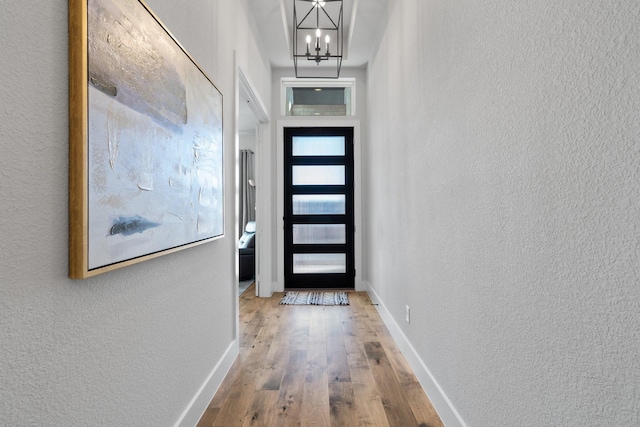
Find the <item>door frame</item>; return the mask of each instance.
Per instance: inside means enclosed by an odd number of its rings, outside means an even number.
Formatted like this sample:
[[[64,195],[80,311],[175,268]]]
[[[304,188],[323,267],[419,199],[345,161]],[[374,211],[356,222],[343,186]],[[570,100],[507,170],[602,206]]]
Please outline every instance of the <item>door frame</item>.
[[[354,148],[352,127],[290,127],[285,129],[284,152],[285,180],[283,189],[285,222],[284,239],[284,270],[285,289],[355,289],[355,262],[354,193]],[[345,212],[340,215],[322,214],[294,215],[293,210],[293,194],[308,194],[319,190],[321,194],[339,194],[345,196]],[[335,165],[344,165],[343,185],[320,184],[310,187],[293,185],[293,169],[296,165],[314,166]],[[294,258],[296,253],[345,254],[345,273],[294,273]],[[294,242],[294,224],[335,224],[344,226],[344,243],[306,243],[298,245]],[[344,155],[293,155],[294,141],[296,137],[309,138],[326,136],[342,137]]]
[[[284,156],[284,129],[288,127],[348,127],[353,128],[354,134],[354,220],[355,227],[354,244],[354,257],[356,274],[354,284],[356,291],[363,291],[367,289],[366,284],[362,275],[363,271],[362,260],[362,212],[361,208],[362,202],[361,158],[362,151],[360,121],[351,119],[335,119],[315,118],[277,120],[276,155],[277,182],[275,190],[277,194],[276,226],[277,252],[277,279],[273,284],[272,292],[284,292],[284,286]]]
[[[236,98],[235,113],[236,125],[239,121],[239,103],[241,99],[247,99],[250,108],[258,122],[256,129],[256,144],[254,170],[254,176],[257,180],[256,193],[256,213],[255,276],[255,293],[259,296],[264,296],[261,288],[264,276],[268,278],[271,270],[265,267],[262,256],[268,249],[263,242],[270,237],[269,216],[264,200],[270,198],[264,194],[268,189],[268,183],[264,179],[265,163],[269,161],[268,150],[269,145],[270,119],[266,107],[262,101],[258,92],[241,66],[237,65],[235,100]],[[235,229],[237,234],[239,226],[239,201],[235,208]],[[239,153],[239,134],[236,126],[235,145],[235,152]],[[239,196],[239,171],[236,171],[236,200]],[[239,271],[239,261],[237,258],[235,269],[237,276]],[[238,234],[235,239],[236,245],[240,238]],[[267,289],[270,281],[267,278]],[[236,169],[238,165],[238,159],[236,159]],[[236,246],[236,258],[238,251]]]
[[[256,177],[259,181],[264,174],[263,163],[270,159],[269,153],[270,131],[271,122],[265,105],[261,99],[258,91],[249,78],[243,67],[239,63],[237,53],[234,49],[234,82],[233,101],[234,137],[232,143],[232,148],[236,158],[233,166],[234,170],[235,189],[234,194],[234,214],[233,231],[231,235],[234,240],[234,272],[231,287],[232,304],[235,315],[234,331],[236,351],[238,351],[240,325],[239,324],[239,302],[238,293],[239,271],[239,195],[239,131],[238,127],[240,112],[239,104],[242,99],[248,99],[252,111],[259,123],[256,129],[256,157],[257,161],[254,165]],[[256,191],[256,224],[268,224],[270,217],[262,211],[265,207],[263,201],[269,197],[263,194],[269,186],[267,185],[264,190]],[[265,252],[264,246],[260,246],[261,238],[257,236],[255,252],[256,261],[256,295],[260,289],[258,272],[263,262],[261,255]],[[262,225],[268,236],[272,227]]]

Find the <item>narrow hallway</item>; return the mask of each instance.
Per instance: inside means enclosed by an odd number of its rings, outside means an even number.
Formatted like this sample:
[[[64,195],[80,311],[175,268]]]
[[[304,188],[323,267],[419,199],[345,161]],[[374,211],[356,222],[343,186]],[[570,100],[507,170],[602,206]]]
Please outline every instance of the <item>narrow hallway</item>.
[[[441,421],[369,298],[365,292],[349,292],[350,306],[283,306],[278,304],[284,293],[276,293],[270,298],[256,298],[252,287],[240,297],[240,353],[199,423],[197,427],[224,426],[388,426],[392,427],[427,426],[442,426]]]

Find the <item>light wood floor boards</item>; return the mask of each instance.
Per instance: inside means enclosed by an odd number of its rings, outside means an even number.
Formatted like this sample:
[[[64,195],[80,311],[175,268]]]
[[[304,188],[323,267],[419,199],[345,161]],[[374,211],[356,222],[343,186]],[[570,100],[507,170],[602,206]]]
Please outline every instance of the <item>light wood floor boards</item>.
[[[252,287],[240,297],[240,353],[199,423],[198,427],[271,426],[346,426],[431,427],[442,426],[441,421],[365,292],[349,292],[350,306],[280,306],[279,302],[284,293],[276,293],[270,298],[256,298]]]

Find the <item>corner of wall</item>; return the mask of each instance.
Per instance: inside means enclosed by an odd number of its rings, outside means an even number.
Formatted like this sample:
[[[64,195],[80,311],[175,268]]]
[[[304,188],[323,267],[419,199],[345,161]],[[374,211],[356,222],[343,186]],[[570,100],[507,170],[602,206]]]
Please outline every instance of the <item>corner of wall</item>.
[[[448,427],[466,427],[466,424],[432,374],[396,321],[376,292],[372,285],[368,282],[363,282],[366,286],[366,290],[384,322],[410,366],[441,419],[444,424]]]
[[[173,427],[191,427],[196,425],[206,410],[211,400],[219,388],[234,362],[239,352],[239,344],[238,340],[234,340],[229,346],[222,357],[215,366],[189,404],[181,416]]]

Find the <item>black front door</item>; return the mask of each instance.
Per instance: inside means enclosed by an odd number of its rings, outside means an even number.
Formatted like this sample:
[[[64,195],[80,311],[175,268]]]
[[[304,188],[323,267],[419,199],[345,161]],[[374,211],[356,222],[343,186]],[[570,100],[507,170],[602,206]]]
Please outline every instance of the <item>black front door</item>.
[[[353,128],[284,128],[285,160],[284,183],[285,207],[284,229],[285,249],[285,288],[354,289],[354,213]]]

